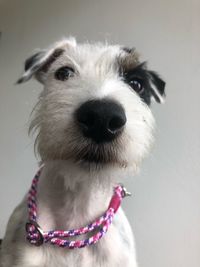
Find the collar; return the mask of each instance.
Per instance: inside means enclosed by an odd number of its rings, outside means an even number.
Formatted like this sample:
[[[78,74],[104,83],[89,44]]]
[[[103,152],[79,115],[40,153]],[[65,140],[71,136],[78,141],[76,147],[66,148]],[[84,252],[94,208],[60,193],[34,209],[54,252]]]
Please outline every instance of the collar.
[[[27,239],[32,245],[39,246],[46,243],[50,243],[50,244],[71,249],[77,248],[81,248],[97,243],[107,232],[109,227],[112,223],[114,216],[121,204],[122,199],[126,196],[132,195],[125,189],[125,187],[120,184],[114,187],[114,191],[107,210],[102,216],[98,218],[93,222],[83,227],[77,229],[65,230],[57,230],[43,231],[37,222],[37,187],[40,175],[42,171],[43,165],[39,170],[34,177],[32,181],[31,187],[28,194],[28,208],[29,220],[26,224]],[[74,237],[93,232],[95,230],[95,234],[90,237],[86,239],[70,241],[65,238]]]

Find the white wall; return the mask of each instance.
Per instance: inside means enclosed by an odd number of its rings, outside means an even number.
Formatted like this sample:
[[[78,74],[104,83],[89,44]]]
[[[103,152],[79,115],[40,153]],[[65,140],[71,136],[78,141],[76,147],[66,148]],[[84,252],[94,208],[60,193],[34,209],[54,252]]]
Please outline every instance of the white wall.
[[[40,85],[33,81],[20,87],[12,85],[22,72],[22,63],[34,48],[44,47],[64,35],[76,35],[79,41],[90,40],[108,40],[136,47],[149,62],[150,66],[161,73],[167,82],[167,101],[164,106],[154,105],[153,109],[158,125],[157,141],[154,151],[144,164],[140,175],[125,182],[133,193],[133,198],[125,200],[125,206],[127,213],[135,232],[138,257],[141,267],[200,267],[200,123],[199,119],[200,111],[199,101],[200,95],[200,83],[199,79],[200,67],[200,2],[196,0],[153,0],[149,1],[139,0],[102,0],[78,0],[36,1],[18,0],[14,1],[6,0],[0,2],[0,29],[3,33],[0,42],[0,237],[4,234],[6,223],[9,215],[27,189],[37,166],[33,151],[33,139],[28,138],[27,133],[28,118],[40,90]]]

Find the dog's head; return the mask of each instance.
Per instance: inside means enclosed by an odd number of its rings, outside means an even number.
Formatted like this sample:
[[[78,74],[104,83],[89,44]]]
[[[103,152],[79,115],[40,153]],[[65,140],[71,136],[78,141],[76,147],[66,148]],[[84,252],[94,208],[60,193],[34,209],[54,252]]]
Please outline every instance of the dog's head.
[[[21,83],[27,81],[33,76],[44,85],[36,110],[35,117],[31,124],[31,129],[38,129],[38,135],[36,141],[37,147],[43,161],[48,160],[72,160],[81,164],[100,165],[116,164],[119,166],[138,165],[142,159],[147,153],[151,145],[154,125],[154,120],[149,107],[152,99],[159,103],[163,102],[165,82],[154,72],[148,70],[146,64],[139,62],[139,57],[135,50],[116,45],[90,44],[78,44],[72,37],[57,43],[47,50],[40,51],[26,60],[24,73],[17,83]]]

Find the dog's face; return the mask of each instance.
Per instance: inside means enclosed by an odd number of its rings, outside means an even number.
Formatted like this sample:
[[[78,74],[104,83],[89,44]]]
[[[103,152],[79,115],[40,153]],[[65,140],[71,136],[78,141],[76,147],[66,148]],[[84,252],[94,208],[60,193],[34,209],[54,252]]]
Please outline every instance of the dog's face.
[[[152,99],[158,102],[163,102],[165,84],[156,73],[148,70],[145,64],[141,64],[134,49],[130,49],[119,46],[112,46],[100,44],[76,44],[75,39],[67,39],[55,44],[51,49],[39,52],[28,59],[25,64],[25,72],[18,83],[26,81],[34,75],[44,86],[37,105],[35,117],[31,125],[31,129],[38,129],[38,134],[36,142],[42,160],[65,160],[69,159],[84,165],[89,164],[102,165],[115,164],[119,166],[137,166],[148,151],[151,145],[154,125],[154,120],[149,107]]]

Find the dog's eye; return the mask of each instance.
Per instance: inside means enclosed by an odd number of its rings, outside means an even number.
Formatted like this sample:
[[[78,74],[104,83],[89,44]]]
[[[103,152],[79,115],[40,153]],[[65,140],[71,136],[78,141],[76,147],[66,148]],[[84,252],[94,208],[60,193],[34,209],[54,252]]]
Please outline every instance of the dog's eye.
[[[144,90],[144,87],[142,81],[139,79],[135,78],[129,81],[128,82],[131,87],[139,94],[142,94]]]
[[[64,66],[66,67],[62,67],[58,69],[55,73],[55,78],[58,80],[64,81],[68,79],[69,78],[74,76],[74,69],[70,67]]]

